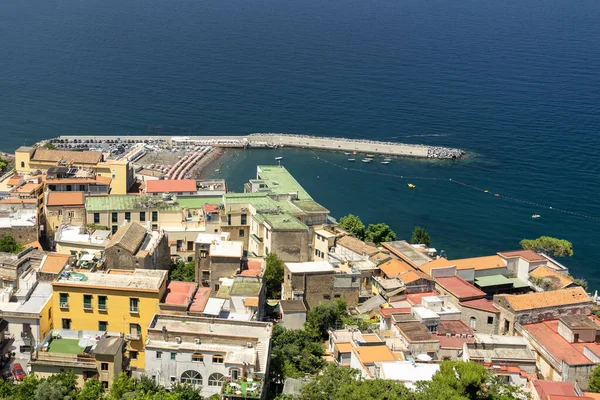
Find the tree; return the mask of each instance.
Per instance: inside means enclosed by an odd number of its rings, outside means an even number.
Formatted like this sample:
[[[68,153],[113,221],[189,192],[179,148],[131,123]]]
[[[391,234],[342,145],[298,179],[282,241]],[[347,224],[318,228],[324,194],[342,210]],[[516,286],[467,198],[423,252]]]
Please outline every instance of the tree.
[[[389,380],[378,379],[370,380],[362,379],[358,370],[345,367],[338,367],[330,363],[322,373],[302,388],[300,396],[296,399],[303,400],[360,400],[364,399],[387,400],[398,399],[407,400],[411,400],[415,399],[415,395],[406,388],[402,383]]]
[[[202,399],[201,392],[201,388],[191,384],[187,383],[181,383],[177,382],[171,388],[171,393],[176,394],[179,400],[197,400]]]
[[[281,298],[281,286],[284,280],[284,263],[279,257],[276,253],[270,252],[266,258],[265,280],[266,282],[266,294],[267,298],[273,299],[277,299]]]
[[[411,243],[414,244],[422,244],[429,248],[430,245],[430,237],[426,230],[420,227],[421,226],[416,226],[412,234]]]
[[[305,330],[316,339],[326,339],[328,336],[328,330],[331,328],[337,329],[343,327],[345,321],[349,315],[347,311],[347,303],[341,299],[336,299],[336,300],[323,303],[314,308],[309,311],[305,325]]]
[[[16,254],[20,252],[24,249],[23,245],[22,245],[15,240],[12,236],[6,236],[0,238],[0,251],[3,252],[12,253]]]
[[[44,149],[55,150],[56,148],[56,146],[52,143],[48,142],[46,143],[41,147]]]
[[[364,236],[365,241],[373,242],[377,245],[383,242],[387,242],[396,240],[397,236],[386,223],[379,223],[377,224],[370,224],[367,229]]]
[[[85,381],[82,389],[77,396],[77,400],[95,400],[100,399],[102,394],[104,390],[102,383],[96,378],[92,378]]]
[[[588,390],[592,392],[600,393],[600,364],[597,364],[593,369],[591,374],[589,378],[588,386]]]
[[[566,240],[546,236],[542,236],[536,239],[524,239],[519,243],[523,249],[530,250],[540,253],[544,253],[552,257],[557,257],[574,256],[573,247],[572,243]]]
[[[195,282],[195,265],[194,261],[186,263],[181,261],[176,264],[172,266],[169,272],[169,280],[188,282]]]
[[[123,399],[124,396],[129,393],[134,392],[135,388],[135,380],[128,376],[125,372],[121,372],[118,376],[114,381],[109,392],[108,399],[113,400],[118,400]]]
[[[352,214],[339,218],[341,219],[338,222],[338,226],[343,229],[349,232],[358,238],[362,240],[364,238],[365,230],[365,226],[359,217]]]

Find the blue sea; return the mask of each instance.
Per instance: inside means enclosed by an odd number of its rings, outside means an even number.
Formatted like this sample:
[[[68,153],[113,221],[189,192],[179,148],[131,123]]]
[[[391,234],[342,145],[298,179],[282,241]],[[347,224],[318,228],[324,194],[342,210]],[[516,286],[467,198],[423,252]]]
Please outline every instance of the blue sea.
[[[600,221],[559,211],[563,210],[600,218],[598,150],[600,145],[600,3],[595,0],[377,0],[371,1],[341,0],[220,0],[1,0],[0,5],[0,150],[12,151],[19,146],[59,135],[120,134],[174,135],[287,132],[374,139],[459,147],[469,151],[469,158],[456,162],[397,159],[390,164],[353,165],[362,172],[347,170],[345,155],[292,150],[278,152],[263,150],[231,153],[214,166],[236,191],[254,174],[256,164],[274,163],[275,154],[317,200],[330,209],[334,218],[350,213],[359,214],[366,223],[386,222],[404,239],[417,224],[429,230],[434,246],[451,258],[483,255],[518,248],[520,239],[549,235],[573,241],[576,256],[562,260],[575,276],[587,278],[593,290],[600,287],[597,234]],[[440,178],[457,180],[490,191],[485,193]],[[415,183],[417,189],[409,190],[406,183]]]

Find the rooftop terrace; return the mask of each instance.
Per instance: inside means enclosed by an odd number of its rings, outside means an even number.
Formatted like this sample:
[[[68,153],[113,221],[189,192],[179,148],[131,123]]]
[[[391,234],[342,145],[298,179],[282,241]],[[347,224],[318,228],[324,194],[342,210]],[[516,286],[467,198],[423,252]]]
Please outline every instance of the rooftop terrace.
[[[305,190],[287,170],[285,167],[277,166],[269,166],[263,165],[257,167],[257,178],[263,181],[271,192],[277,194],[282,194],[297,193],[299,200],[312,200],[312,198]]]
[[[166,201],[160,198],[132,195],[111,195],[107,196],[87,197],[85,202],[87,211],[122,211],[146,209],[157,209],[165,211],[179,211],[182,209],[181,205],[173,201]]]
[[[167,271],[161,270],[149,270],[137,269],[133,271],[108,270],[106,273],[95,272],[97,273],[64,273],[59,276],[56,281],[51,284],[54,286],[99,287],[108,289],[141,291],[152,292],[158,292],[167,276]]]

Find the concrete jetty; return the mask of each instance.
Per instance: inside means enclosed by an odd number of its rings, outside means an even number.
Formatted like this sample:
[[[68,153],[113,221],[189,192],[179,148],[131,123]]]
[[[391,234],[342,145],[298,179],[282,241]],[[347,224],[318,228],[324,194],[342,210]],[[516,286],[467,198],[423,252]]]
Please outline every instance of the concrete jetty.
[[[242,148],[297,148],[346,152],[353,153],[393,156],[439,159],[457,159],[463,157],[466,153],[461,149],[442,147],[356,139],[277,133],[255,133],[243,136],[204,135],[200,136],[131,136],[127,135],[119,136],[63,136],[49,141],[59,144],[63,147],[72,147],[71,144],[77,144],[76,148],[83,144],[92,145],[96,143],[112,143],[119,142],[124,143],[157,141],[169,144],[193,144],[203,146]]]

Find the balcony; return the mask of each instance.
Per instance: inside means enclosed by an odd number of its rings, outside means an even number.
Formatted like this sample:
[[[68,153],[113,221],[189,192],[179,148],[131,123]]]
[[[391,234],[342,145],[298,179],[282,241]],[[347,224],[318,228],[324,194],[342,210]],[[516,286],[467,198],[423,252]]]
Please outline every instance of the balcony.
[[[125,336],[127,340],[141,340],[141,333],[128,333],[130,334],[126,334]]]
[[[226,400],[231,399],[231,400],[241,398],[253,398],[257,399],[261,398],[261,394],[263,387],[263,382],[255,380],[244,380],[243,378],[236,381],[228,381],[224,383],[222,391],[222,399]]]
[[[60,302],[59,307],[62,309],[68,309],[69,307],[69,303],[67,302]]]

